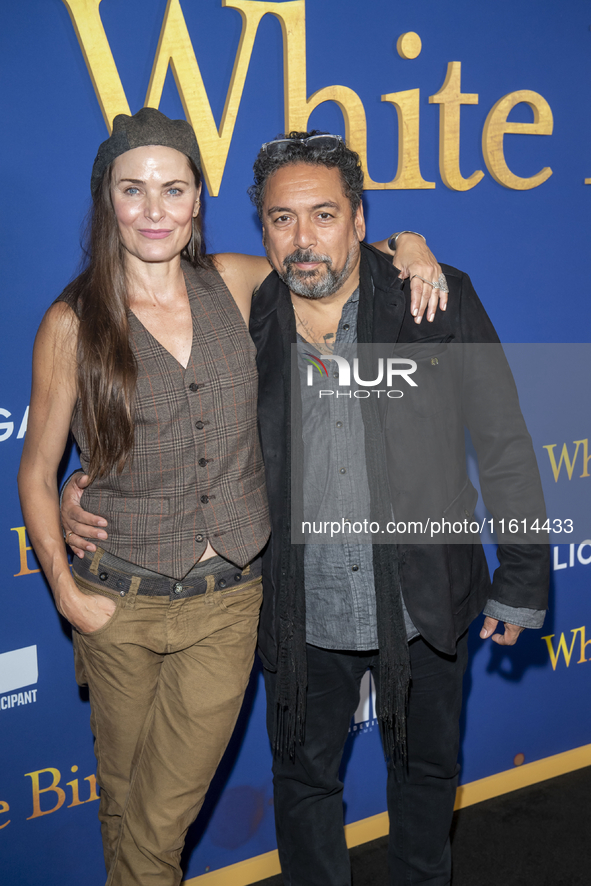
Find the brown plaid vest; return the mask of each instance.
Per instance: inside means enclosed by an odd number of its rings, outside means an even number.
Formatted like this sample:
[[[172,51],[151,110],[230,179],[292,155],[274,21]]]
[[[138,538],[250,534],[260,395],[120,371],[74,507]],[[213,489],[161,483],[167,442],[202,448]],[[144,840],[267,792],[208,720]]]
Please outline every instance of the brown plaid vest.
[[[158,343],[130,311],[129,318],[132,343],[138,368],[135,402],[135,440],[133,454],[120,475],[114,470],[94,483],[82,496],[82,507],[108,519],[108,541],[102,544],[108,552],[141,566],[180,580],[203,554],[209,540],[216,552],[242,568],[260,552],[270,534],[264,471],[257,427],[257,379],[255,347],[233,298],[217,272],[198,270],[182,263],[193,320],[193,340],[191,356],[186,370]],[[72,431],[80,447],[82,468],[88,468],[88,451],[77,409],[72,419]]]

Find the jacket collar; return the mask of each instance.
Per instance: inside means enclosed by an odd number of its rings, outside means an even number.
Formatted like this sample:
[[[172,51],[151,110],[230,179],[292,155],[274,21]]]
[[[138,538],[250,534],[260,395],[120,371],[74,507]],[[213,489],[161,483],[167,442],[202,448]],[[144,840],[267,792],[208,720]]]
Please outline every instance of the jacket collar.
[[[375,324],[391,317],[387,327],[399,330],[404,316],[405,302],[403,283],[398,276],[399,271],[391,262],[390,258],[366,243],[361,243],[362,261],[366,261],[372,280],[375,294],[379,296],[382,309],[374,314],[374,330],[382,337],[386,331]],[[278,312],[278,320],[281,326],[295,327],[289,290],[273,270],[262,283],[253,299],[250,322],[253,327],[263,323],[274,313]],[[394,340],[397,336],[393,339],[388,335],[386,341]]]

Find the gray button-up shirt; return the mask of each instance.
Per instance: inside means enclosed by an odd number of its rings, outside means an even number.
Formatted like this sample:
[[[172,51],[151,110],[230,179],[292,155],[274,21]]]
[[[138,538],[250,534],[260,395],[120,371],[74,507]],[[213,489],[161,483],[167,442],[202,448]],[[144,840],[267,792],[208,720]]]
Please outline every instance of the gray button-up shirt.
[[[348,534],[340,544],[306,544],[304,555],[304,568],[306,607],[306,638],[308,643],[324,648],[361,651],[378,649],[376,603],[371,544]],[[334,515],[322,514],[322,500],[339,501],[349,506],[354,502],[358,513],[348,515],[344,507],[338,516],[355,518],[369,514],[370,493],[365,464],[365,442],[360,400],[353,398],[328,397],[324,400],[322,412],[317,407],[317,401],[302,396],[303,444],[314,452],[314,459],[305,459],[304,498],[307,519],[334,519]],[[542,627],[544,612],[515,608],[490,600],[484,614],[525,627]],[[357,340],[357,322],[359,295],[358,288],[344,305],[335,340],[335,344],[355,344]],[[419,634],[410,618],[403,601],[403,611],[408,640]],[[299,363],[302,393],[305,385],[308,363],[300,348]],[[331,378],[325,386],[330,387]]]

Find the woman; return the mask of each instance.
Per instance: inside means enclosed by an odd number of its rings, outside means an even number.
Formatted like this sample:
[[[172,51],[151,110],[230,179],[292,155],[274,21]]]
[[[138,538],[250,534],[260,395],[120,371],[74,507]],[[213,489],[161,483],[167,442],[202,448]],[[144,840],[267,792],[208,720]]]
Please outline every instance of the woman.
[[[88,267],[49,309],[40,327],[34,349],[33,386],[28,429],[19,476],[19,488],[28,532],[62,615],[73,625],[77,680],[89,685],[98,779],[101,786],[100,818],[109,886],[181,882],[179,861],[187,828],[194,819],[234,727],[253,660],[261,594],[259,553],[269,537],[269,526],[256,420],[256,377],[253,346],[247,331],[250,296],[268,272],[267,260],[233,255],[213,261],[202,256],[200,214],[201,176],[196,138],[186,121],[173,121],[146,107],[132,117],[116,116],[112,136],[100,146],[92,172],[93,214]],[[109,542],[77,559],[70,573],[60,529],[55,475],[70,428],[80,448],[82,465],[90,480],[83,504],[109,520]]]

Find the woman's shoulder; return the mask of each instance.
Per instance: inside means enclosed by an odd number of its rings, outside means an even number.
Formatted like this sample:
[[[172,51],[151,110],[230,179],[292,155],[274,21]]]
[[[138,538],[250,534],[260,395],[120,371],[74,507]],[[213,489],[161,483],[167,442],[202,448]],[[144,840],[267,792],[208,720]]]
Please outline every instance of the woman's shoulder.
[[[79,309],[82,274],[67,285],[46,311],[39,327],[38,334],[53,339],[56,343],[65,344],[69,338],[76,338],[79,325]]]
[[[57,317],[62,316],[68,316],[67,307],[78,317],[80,316],[82,294],[84,290],[86,282],[86,272],[83,272],[69,283],[51,305],[49,311],[54,308],[53,314]],[[59,308],[56,306],[63,306]]]
[[[56,300],[46,311],[39,326],[35,339],[34,350],[34,367],[40,368],[49,373],[65,371],[70,373],[75,372],[79,321],[73,309],[65,302]]]
[[[183,262],[183,267],[187,280],[193,289],[208,292],[214,299],[219,308],[223,305],[233,305],[237,307],[246,325],[248,324],[252,292],[251,286],[230,271],[224,261],[228,256],[219,254],[214,256],[209,256],[210,261],[207,268],[196,268]]]
[[[69,339],[76,339],[79,323],[78,316],[74,310],[66,301],[62,300],[58,297],[50,306],[45,313],[39,327],[38,334],[51,339],[62,347]]]

